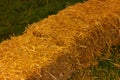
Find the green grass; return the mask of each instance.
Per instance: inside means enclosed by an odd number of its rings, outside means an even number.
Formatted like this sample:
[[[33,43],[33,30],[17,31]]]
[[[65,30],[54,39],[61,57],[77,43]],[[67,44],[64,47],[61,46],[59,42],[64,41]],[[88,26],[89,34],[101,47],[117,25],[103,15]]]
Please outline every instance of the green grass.
[[[48,0],[48,3],[46,2],[47,0],[0,0],[0,41],[4,40],[5,39],[9,38],[10,35],[19,35],[23,33],[25,29],[28,25],[28,24],[32,24],[32,23],[40,20],[45,18],[46,17],[50,15],[55,14],[60,10],[65,8],[65,7],[73,4],[77,2],[81,2],[84,0]]]

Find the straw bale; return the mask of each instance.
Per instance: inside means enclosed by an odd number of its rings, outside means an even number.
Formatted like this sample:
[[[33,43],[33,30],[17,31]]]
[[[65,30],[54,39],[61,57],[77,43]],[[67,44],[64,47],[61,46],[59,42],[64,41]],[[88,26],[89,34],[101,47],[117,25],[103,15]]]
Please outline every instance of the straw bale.
[[[45,19],[34,24],[30,25],[23,35],[16,37],[12,37],[11,40],[7,40],[1,43],[0,46],[0,80],[67,80],[76,69],[82,69],[86,68],[91,65],[95,65],[93,64],[97,62],[94,60],[102,54],[100,53],[113,45],[117,45],[120,44],[120,8],[119,4],[120,4],[119,0],[89,0],[88,2],[82,3],[78,3],[72,6],[70,6],[56,14],[57,15],[52,15]]]

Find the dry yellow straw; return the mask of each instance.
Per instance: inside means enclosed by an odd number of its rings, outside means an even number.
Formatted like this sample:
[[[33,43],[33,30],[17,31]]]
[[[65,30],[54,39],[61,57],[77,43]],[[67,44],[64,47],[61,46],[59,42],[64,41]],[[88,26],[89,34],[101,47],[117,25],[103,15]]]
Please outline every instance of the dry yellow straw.
[[[103,51],[107,48],[111,47],[112,45],[116,45],[120,44],[120,1],[118,0],[89,0],[88,2],[82,3],[78,3],[65,9],[61,11],[56,15],[49,16],[49,17],[39,22],[30,25],[23,35],[16,37],[12,37],[11,40],[7,40],[5,41],[0,44],[0,80],[67,80],[76,69],[82,69],[86,68],[91,65],[95,62],[95,58],[100,56],[102,51]]]

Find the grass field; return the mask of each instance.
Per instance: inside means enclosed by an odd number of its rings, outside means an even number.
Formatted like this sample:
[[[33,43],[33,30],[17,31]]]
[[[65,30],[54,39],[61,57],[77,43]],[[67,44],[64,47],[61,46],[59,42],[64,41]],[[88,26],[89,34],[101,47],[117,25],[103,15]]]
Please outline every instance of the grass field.
[[[0,3],[0,41],[1,41],[8,38],[12,35],[17,35],[22,34],[25,29],[28,25],[28,24],[32,24],[32,23],[40,20],[50,15],[55,14],[60,10],[65,8],[65,7],[73,4],[77,2],[83,2],[83,0],[48,0],[48,3],[47,0],[34,0],[36,1],[32,0],[1,0]]]

